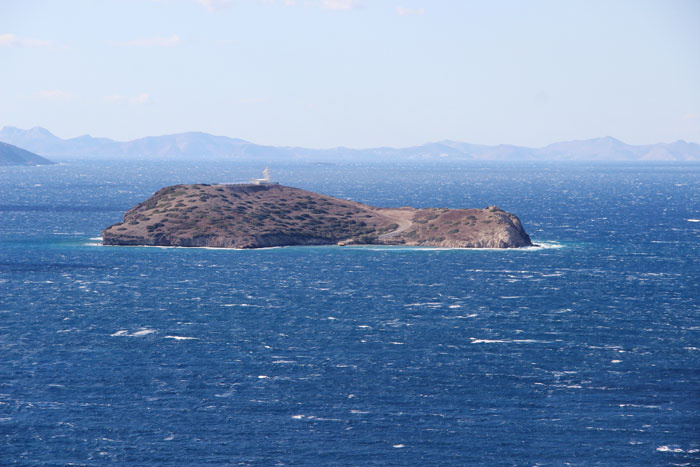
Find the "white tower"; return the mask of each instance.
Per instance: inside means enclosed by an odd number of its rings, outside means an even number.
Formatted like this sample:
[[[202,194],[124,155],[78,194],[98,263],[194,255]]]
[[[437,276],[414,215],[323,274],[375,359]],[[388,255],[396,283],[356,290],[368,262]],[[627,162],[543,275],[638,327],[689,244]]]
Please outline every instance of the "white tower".
[[[279,183],[271,181],[271,171],[269,167],[269,165],[263,172],[263,178],[258,178],[250,180],[252,184],[261,185],[276,185]]]

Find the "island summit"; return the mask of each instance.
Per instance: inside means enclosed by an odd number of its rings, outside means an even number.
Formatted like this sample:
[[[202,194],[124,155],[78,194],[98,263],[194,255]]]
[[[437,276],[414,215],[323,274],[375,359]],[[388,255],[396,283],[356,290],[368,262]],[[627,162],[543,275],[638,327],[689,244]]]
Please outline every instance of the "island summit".
[[[235,248],[239,249],[300,245],[359,245],[366,244],[469,248],[513,248],[533,246],[517,216],[494,206],[483,209],[411,208],[380,208],[278,184],[271,181],[268,168],[263,179],[253,179],[250,183],[212,185],[206,184],[176,185],[163,188],[147,200],[127,211],[122,222],[109,227],[103,231],[103,245],[133,245]]]

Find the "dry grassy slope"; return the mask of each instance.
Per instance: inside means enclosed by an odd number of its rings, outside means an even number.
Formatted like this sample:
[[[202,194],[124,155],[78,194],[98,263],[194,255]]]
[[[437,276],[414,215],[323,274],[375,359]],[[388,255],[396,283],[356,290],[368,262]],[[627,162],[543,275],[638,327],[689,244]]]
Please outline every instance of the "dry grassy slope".
[[[288,245],[377,243],[463,247],[513,247],[530,245],[529,240],[515,216],[496,209],[478,210],[415,209],[411,208],[391,209],[376,208],[359,203],[280,185],[179,185],[163,188],[148,200],[134,207],[125,214],[124,222],[108,227],[103,234],[103,242],[107,245],[141,245],[196,246],[246,248]]]

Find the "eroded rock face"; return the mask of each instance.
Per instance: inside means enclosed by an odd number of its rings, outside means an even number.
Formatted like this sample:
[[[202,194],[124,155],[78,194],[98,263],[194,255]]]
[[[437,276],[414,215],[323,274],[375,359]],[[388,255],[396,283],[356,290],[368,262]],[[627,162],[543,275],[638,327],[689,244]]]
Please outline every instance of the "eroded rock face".
[[[104,245],[142,245],[198,247],[251,248],[297,245],[353,244],[375,244],[478,248],[512,248],[532,245],[518,218],[494,206],[486,209],[453,210],[449,209],[379,208],[281,185],[177,185],[161,189],[152,197],[128,211],[123,221],[104,230],[103,241]]]

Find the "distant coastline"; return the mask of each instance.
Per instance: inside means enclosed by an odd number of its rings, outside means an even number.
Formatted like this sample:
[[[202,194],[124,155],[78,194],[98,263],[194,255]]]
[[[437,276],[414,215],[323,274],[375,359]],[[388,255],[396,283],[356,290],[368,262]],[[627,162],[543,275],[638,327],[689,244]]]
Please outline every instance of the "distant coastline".
[[[341,147],[322,149],[260,145],[241,139],[213,135],[201,132],[190,132],[168,135],[146,137],[124,142],[87,135],[66,139],[59,138],[45,128],[37,127],[26,130],[8,126],[0,129],[0,141],[15,145],[48,157],[72,159],[212,160],[249,159],[267,162],[278,161],[297,161],[321,163],[354,162],[391,162],[424,161],[444,162],[477,160],[482,161],[565,161],[598,162],[624,161],[633,162],[666,161],[700,161],[700,144],[683,141],[645,145],[630,145],[611,137],[553,143],[541,148],[533,148],[506,144],[494,145],[485,145],[446,140],[405,148],[380,147],[360,149]]]

